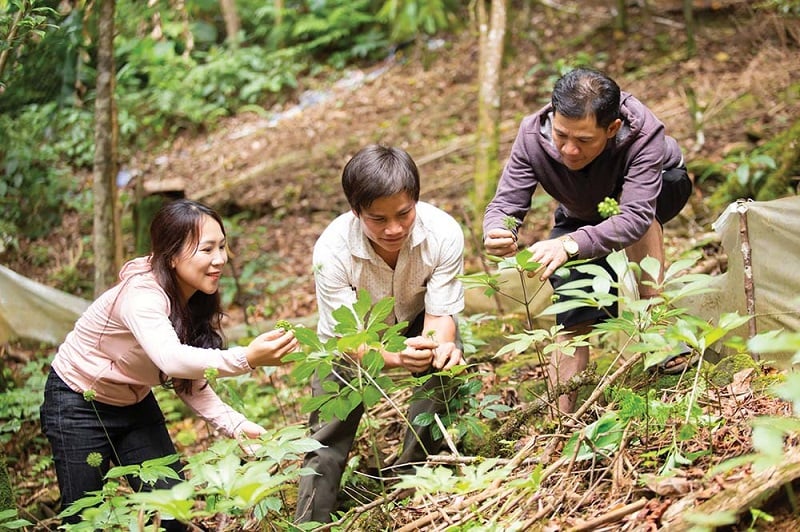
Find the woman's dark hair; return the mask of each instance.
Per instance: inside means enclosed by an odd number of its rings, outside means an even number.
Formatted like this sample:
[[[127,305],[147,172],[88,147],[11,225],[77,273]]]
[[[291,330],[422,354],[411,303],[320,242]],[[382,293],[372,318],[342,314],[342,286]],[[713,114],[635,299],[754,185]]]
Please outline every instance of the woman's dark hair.
[[[186,199],[179,199],[164,205],[155,215],[150,226],[151,248],[151,266],[158,283],[165,290],[170,302],[170,320],[181,342],[191,346],[207,348],[221,348],[225,342],[221,332],[221,319],[223,315],[219,291],[213,294],[206,294],[198,289],[186,303],[182,299],[174,263],[187,248],[192,249],[198,247],[203,218],[208,215],[219,224],[224,236],[225,230],[221,217],[212,209],[198,202]],[[178,391],[191,392],[191,380],[175,379],[174,386]],[[161,379],[164,384],[168,383],[168,378],[162,374]]]
[[[374,144],[363,148],[350,159],[344,168],[342,176],[342,186],[349,205],[355,212],[360,214],[364,208],[368,208],[377,199],[394,195],[405,191],[415,202],[419,200],[420,188],[420,181],[418,169],[410,155],[402,149]]]
[[[616,82],[603,73],[594,70],[583,68],[578,68],[567,73],[557,81],[552,92],[551,101],[554,112],[558,113],[567,118],[578,119],[593,115],[599,127],[606,128],[619,117],[620,95],[620,89]]]

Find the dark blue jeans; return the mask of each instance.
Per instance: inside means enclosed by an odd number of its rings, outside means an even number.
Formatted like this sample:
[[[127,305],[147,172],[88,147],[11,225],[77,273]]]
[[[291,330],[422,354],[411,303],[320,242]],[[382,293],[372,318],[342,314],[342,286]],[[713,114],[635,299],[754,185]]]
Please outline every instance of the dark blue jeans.
[[[113,463],[117,465],[140,464],[147,460],[167,456],[176,452],[167,430],[164,417],[152,392],[136,405],[120,407],[104,404],[97,401],[86,401],[81,394],[70,389],[55,372],[51,370],[46,383],[43,403],[40,410],[42,430],[51,443],[61,496],[62,509],[84,496],[87,492],[99,490],[103,487],[103,477]],[[126,479],[134,490],[165,489],[177,484],[177,480],[168,479],[160,480],[153,486],[143,485],[137,476]],[[87,464],[88,453],[99,453],[102,458],[100,467],[93,467]],[[161,526],[168,530],[186,530],[183,525],[175,521],[162,521]],[[69,523],[80,522],[80,515],[64,519]],[[178,473],[181,465],[176,462],[172,466]]]

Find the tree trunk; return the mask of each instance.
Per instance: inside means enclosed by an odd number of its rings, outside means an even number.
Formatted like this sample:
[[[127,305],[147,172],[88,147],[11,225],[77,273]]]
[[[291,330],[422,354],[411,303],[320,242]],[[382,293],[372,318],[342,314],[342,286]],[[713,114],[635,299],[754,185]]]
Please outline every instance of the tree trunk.
[[[95,132],[94,179],[93,191],[94,199],[94,227],[93,231],[95,264],[94,289],[95,296],[99,295],[115,282],[117,273],[122,261],[121,234],[117,197],[116,174],[116,131],[114,97],[115,73],[113,51],[115,0],[101,0],[98,22],[98,58],[95,115]]]
[[[175,3],[174,9],[180,13],[180,18],[182,22],[183,26],[184,49],[183,50],[182,57],[189,58],[194,48],[194,36],[191,30],[189,14],[188,13],[185,0],[177,0]]]
[[[226,31],[226,39],[230,44],[235,46],[238,42],[238,37],[241,26],[241,24],[234,0],[220,0],[220,6],[225,23]]]
[[[616,11],[617,9],[616,18],[616,29],[624,35],[627,34],[628,30],[627,4],[627,0],[617,0],[616,3],[617,4]]]
[[[14,40],[16,38],[21,20],[22,20],[25,8],[28,8],[27,4],[23,4],[16,13],[8,34],[6,38],[7,47],[0,51],[0,79],[2,79],[9,55],[14,46]],[[2,85],[0,85],[0,94],[2,94]]]
[[[695,26],[694,21],[692,0],[683,0],[683,13],[686,25],[687,47],[687,57],[694,57],[696,52],[695,35]]]
[[[500,93],[500,76],[502,65],[506,27],[506,7],[505,0],[491,0],[491,15],[487,18],[485,0],[478,0],[478,19],[480,39],[478,122],[477,137],[476,164],[472,205],[476,221],[480,224],[481,214],[493,195],[496,186],[500,166],[498,160],[499,145]]]

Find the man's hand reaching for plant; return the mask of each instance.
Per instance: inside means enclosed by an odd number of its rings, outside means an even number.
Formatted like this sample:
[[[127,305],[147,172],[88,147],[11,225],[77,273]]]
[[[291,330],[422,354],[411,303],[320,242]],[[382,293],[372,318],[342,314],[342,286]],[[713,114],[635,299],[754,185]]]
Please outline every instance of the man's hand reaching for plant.
[[[447,370],[457,365],[461,365],[466,363],[463,357],[462,351],[452,342],[443,342],[436,348],[434,352],[433,367],[439,370]]]
[[[406,340],[406,348],[399,353],[401,365],[413,373],[419,373],[427,370],[432,366],[436,370],[449,369],[456,365],[465,363],[461,352],[453,342],[444,342],[440,343],[430,337],[418,336]]]
[[[527,276],[532,277],[538,273],[539,279],[543,282],[547,280],[557,269],[567,262],[569,258],[563,246],[562,242],[558,239],[550,239],[537,242],[528,248],[532,252],[531,260],[538,262],[543,266],[535,272],[529,272]]]
[[[438,345],[435,340],[421,336],[406,339],[406,348],[398,353],[399,361],[401,366],[413,373],[418,373],[426,371],[432,364],[434,357],[434,352]]]
[[[501,257],[512,256],[518,251],[518,247],[517,240],[513,232],[507,229],[492,229],[487,232],[484,241],[484,246],[487,252],[492,255]]]

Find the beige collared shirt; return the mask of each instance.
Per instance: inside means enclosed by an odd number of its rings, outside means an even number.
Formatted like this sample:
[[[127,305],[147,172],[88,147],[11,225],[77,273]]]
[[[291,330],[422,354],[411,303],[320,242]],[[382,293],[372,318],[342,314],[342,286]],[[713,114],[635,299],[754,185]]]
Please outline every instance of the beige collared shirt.
[[[435,316],[455,315],[464,309],[464,294],[462,284],[457,278],[463,271],[464,236],[461,226],[447,213],[425,202],[417,202],[416,207],[416,220],[410,236],[400,251],[396,266],[393,270],[375,251],[362,229],[360,220],[351,212],[340,215],[324,231],[315,244],[313,260],[319,318],[318,335],[323,342],[334,336],[335,321],[331,312],[344,305],[351,305],[356,301],[358,291],[365,290],[370,294],[373,304],[387,297],[395,297],[394,312],[386,319],[389,325],[403,321],[411,322],[422,311]]]

